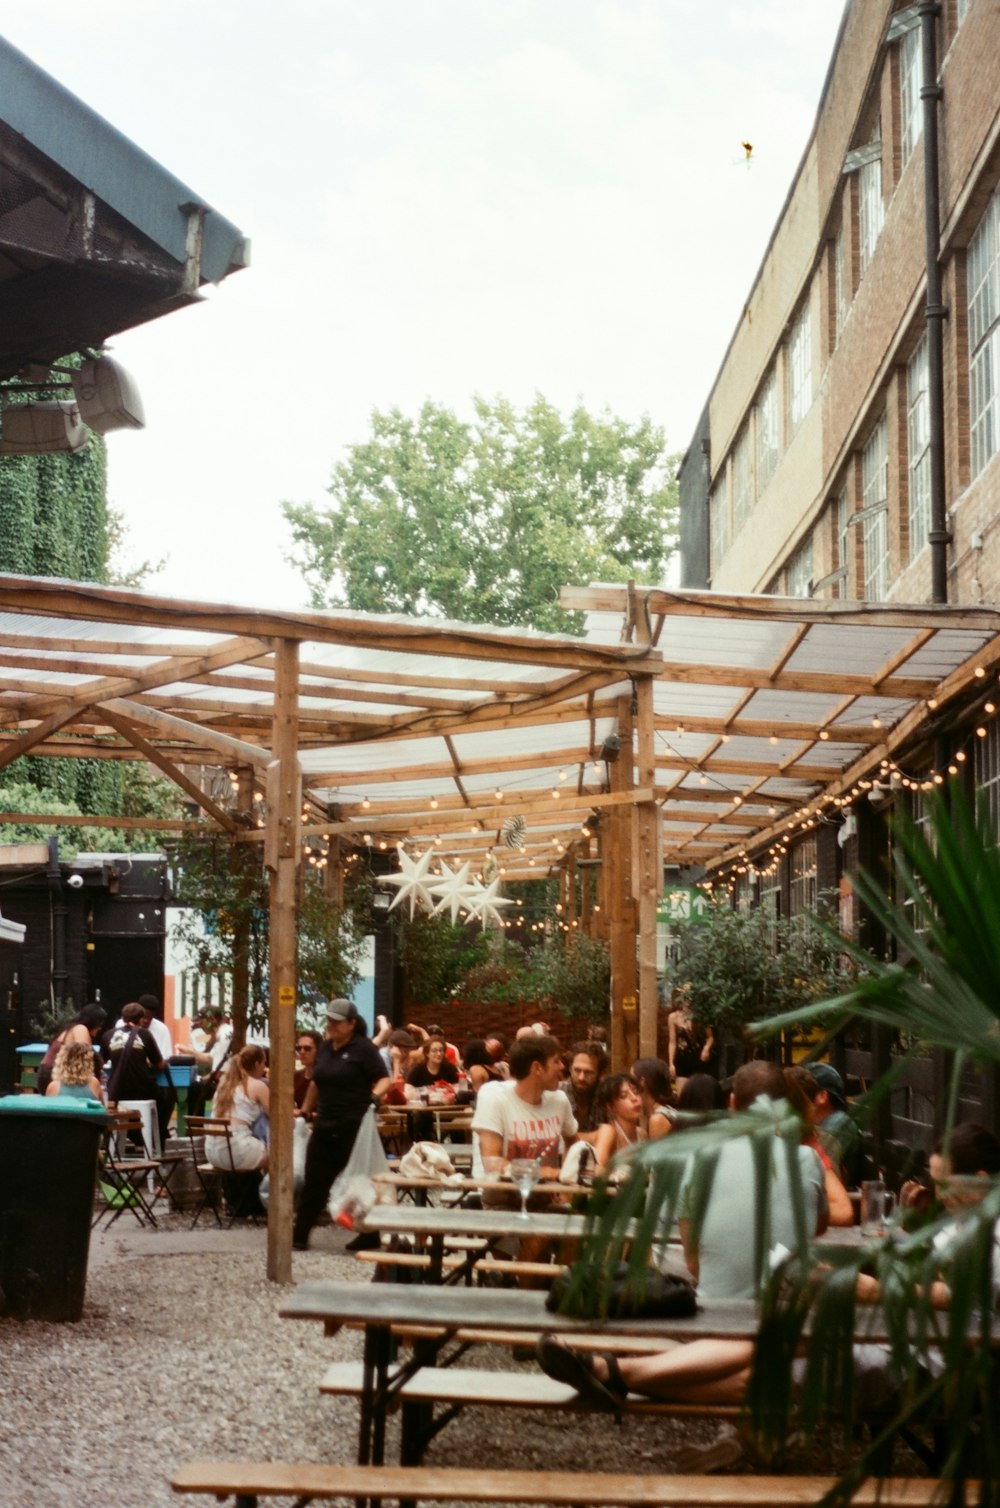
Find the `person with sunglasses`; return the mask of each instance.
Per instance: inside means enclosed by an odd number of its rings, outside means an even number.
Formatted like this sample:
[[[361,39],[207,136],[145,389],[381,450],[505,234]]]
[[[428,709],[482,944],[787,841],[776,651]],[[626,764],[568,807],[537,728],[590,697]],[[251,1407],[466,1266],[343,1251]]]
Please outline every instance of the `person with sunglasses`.
[[[295,1070],[293,1090],[295,1113],[301,1114],[303,1102],[313,1077],[317,1054],[322,1038],[321,1032],[305,1028],[297,1033],[296,1042],[296,1055],[299,1065]]]

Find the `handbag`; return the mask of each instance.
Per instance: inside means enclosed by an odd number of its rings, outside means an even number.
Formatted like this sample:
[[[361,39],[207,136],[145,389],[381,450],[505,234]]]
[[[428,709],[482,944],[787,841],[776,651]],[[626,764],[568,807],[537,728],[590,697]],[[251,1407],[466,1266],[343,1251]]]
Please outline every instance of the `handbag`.
[[[695,1287],[682,1277],[652,1268],[634,1270],[623,1260],[611,1268],[590,1262],[575,1262],[558,1274],[546,1297],[546,1309],[579,1318],[674,1318],[694,1315],[698,1309]]]

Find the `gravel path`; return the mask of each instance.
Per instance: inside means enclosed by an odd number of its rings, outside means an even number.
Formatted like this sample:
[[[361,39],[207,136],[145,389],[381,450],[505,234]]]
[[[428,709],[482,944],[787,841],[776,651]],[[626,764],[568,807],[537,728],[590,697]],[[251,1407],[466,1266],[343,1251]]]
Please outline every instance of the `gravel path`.
[[[29,1508],[158,1508],[206,1499],[176,1497],[167,1486],[171,1469],[187,1458],[203,1455],[347,1463],[356,1457],[357,1402],[319,1396],[317,1382],[329,1361],[361,1359],[361,1336],[350,1330],[326,1339],[319,1326],[280,1319],[278,1309],[287,1290],[266,1280],[266,1232],[261,1228],[187,1230],[181,1220],[168,1220],[174,1228],[150,1232],[119,1224],[93,1237],[84,1317],[74,1325],[0,1320],[0,1504]],[[515,1410],[469,1409],[442,1432],[426,1459],[442,1464],[649,1470],[669,1470],[680,1428],[657,1421],[628,1420],[620,1428],[599,1418]],[[369,1282],[371,1270],[343,1252],[344,1234],[327,1227],[314,1233],[312,1250],[294,1256],[294,1278],[325,1277]],[[477,1365],[515,1367],[507,1349],[478,1352]],[[705,1438],[705,1427],[686,1425],[684,1438]],[[398,1444],[390,1433],[388,1460]]]
[[[195,1455],[348,1463],[356,1458],[357,1403],[319,1395],[317,1383],[330,1360],[360,1360],[361,1334],[347,1330],[327,1339],[318,1325],[281,1319],[277,1313],[287,1290],[266,1281],[266,1231],[251,1227],[187,1231],[184,1217],[168,1217],[157,1232],[119,1224],[93,1237],[84,1317],[74,1325],[0,1320],[0,1504],[26,1508],[160,1508],[215,1500],[176,1497],[167,1486],[172,1468]],[[715,1437],[711,1424],[630,1418],[620,1426],[598,1415],[576,1416],[551,1412],[470,1408],[444,1430],[428,1451],[428,1463],[519,1468],[672,1471],[678,1446]],[[294,1280],[317,1276],[369,1282],[371,1269],[344,1252],[345,1234],[331,1227],[315,1231],[311,1251],[294,1256]],[[533,1362],[517,1363],[505,1347],[477,1351],[476,1365],[534,1370]],[[386,1459],[398,1459],[395,1425],[391,1422]],[[827,1458],[809,1461],[807,1470],[830,1470]]]

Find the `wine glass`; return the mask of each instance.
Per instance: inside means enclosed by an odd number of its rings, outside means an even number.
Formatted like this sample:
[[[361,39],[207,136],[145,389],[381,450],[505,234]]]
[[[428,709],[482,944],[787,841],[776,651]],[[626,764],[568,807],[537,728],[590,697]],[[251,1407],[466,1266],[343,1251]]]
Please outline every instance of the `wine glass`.
[[[516,1158],[511,1161],[509,1167],[510,1176],[521,1196],[521,1209],[520,1213],[523,1218],[528,1218],[527,1199],[540,1179],[541,1170],[540,1159],[534,1158]]]

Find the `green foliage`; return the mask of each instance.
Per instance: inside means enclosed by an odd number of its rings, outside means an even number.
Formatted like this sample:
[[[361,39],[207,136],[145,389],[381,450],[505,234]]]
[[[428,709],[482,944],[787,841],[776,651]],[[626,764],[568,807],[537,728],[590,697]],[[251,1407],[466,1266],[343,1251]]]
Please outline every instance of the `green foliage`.
[[[109,584],[134,589],[142,588],[151,576],[159,574],[165,568],[166,556],[154,561],[147,559],[138,562],[129,558],[127,554],[130,530],[124,514],[119,510],[108,506],[106,530],[107,552],[106,579]]]
[[[369,611],[429,614],[500,626],[529,625],[548,630],[580,631],[581,615],[564,613],[557,601],[561,585],[594,580],[660,582],[677,540],[677,457],[667,456],[663,432],[645,417],[634,426],[607,413],[595,418],[580,406],[567,421],[540,394],[523,413],[503,399],[474,399],[475,419],[470,425],[443,406],[427,401],[415,420],[396,410],[373,413],[371,438],[353,446],[333,471],[331,508],[284,504],[296,551],[315,608],[336,604]]]
[[[606,1022],[610,1006],[611,971],[609,951],[605,943],[582,934],[571,934],[562,941],[555,939],[542,948],[532,949],[528,959],[529,998],[549,1002],[562,1014],[599,1023]]]
[[[698,1021],[740,1033],[750,1022],[797,1010],[801,1006],[841,994],[868,963],[868,956],[861,949],[850,959],[840,937],[819,924],[813,915],[774,920],[759,908],[747,912],[733,910],[725,900],[710,906],[703,923],[680,928],[678,954],[669,971],[669,983],[689,985],[693,1013]]]
[[[175,895],[183,910],[174,932],[192,966],[200,972],[231,976],[241,927],[248,935],[251,986],[247,1025],[254,1031],[266,1029],[268,1008],[269,882],[256,854],[244,866],[231,863],[232,846],[223,836],[186,835],[177,846],[175,857]],[[298,936],[298,974],[304,1024],[313,1024],[307,1003],[310,997],[349,994],[359,979],[358,966],[367,930],[371,883],[362,876],[351,876],[343,910],[324,897],[321,876],[308,867],[304,872]]]
[[[489,951],[488,937],[483,932],[474,930],[464,923],[452,923],[448,917],[418,913],[412,919],[405,917],[399,921],[399,943],[400,957],[411,1001],[421,1004],[442,1003],[462,994],[466,979],[474,969],[484,963]]]

